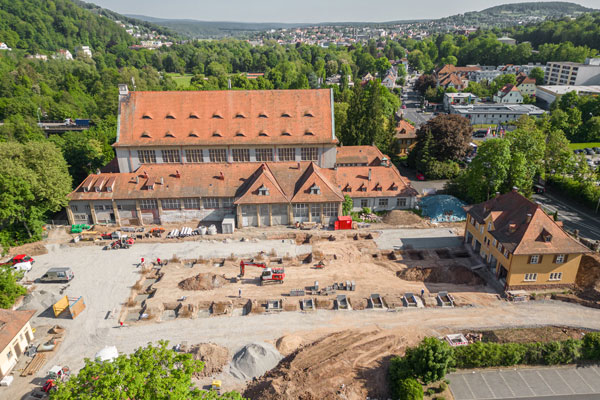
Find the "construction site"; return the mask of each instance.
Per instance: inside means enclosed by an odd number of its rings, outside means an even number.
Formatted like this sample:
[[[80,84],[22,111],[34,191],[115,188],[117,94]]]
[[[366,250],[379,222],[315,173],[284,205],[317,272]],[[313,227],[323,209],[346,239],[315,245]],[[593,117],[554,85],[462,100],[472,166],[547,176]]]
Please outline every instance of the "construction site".
[[[517,337],[577,337],[581,332],[568,327],[600,330],[600,309],[550,299],[550,293],[541,301],[509,302],[481,274],[481,260],[462,244],[463,223],[450,223],[438,226],[425,225],[397,228],[384,222],[367,228],[342,231],[304,230],[286,228],[246,230],[227,235],[200,236],[175,239],[153,237],[137,240],[129,247],[106,250],[107,241],[77,241],[63,232],[53,231],[27,277],[30,294],[24,298],[20,308],[37,310],[32,322],[36,343],[55,346],[49,352],[37,354],[33,359],[23,358],[16,367],[21,373],[10,387],[1,389],[6,398],[26,398],[53,365],[76,371],[103,349],[113,346],[124,355],[147,343],[167,339],[176,350],[192,353],[193,357],[206,363],[204,371],[193,379],[198,387],[208,389],[215,378],[221,381],[225,391],[237,390],[250,399],[345,399],[387,398],[387,363],[391,357],[418,343],[423,337],[462,333],[487,335],[501,342],[512,335],[499,328],[521,327]],[[584,259],[580,291],[569,294],[580,301],[592,301],[597,293],[600,262]],[[40,283],[46,269],[67,266],[76,277],[67,283]]]

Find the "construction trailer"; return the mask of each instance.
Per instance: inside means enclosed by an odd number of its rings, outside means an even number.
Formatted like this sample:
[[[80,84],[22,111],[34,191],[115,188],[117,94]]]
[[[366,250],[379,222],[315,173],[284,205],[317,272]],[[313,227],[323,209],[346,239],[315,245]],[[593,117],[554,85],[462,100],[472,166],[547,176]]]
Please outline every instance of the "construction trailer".
[[[59,317],[62,313],[66,311],[68,316],[72,319],[75,319],[86,307],[85,303],[82,296],[75,298],[70,298],[66,295],[58,301],[52,306],[55,317]]]

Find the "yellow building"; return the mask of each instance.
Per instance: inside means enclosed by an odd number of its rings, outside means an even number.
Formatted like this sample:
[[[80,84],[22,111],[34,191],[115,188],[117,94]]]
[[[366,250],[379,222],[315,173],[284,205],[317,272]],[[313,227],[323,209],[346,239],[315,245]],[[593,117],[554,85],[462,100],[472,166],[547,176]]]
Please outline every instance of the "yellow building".
[[[407,156],[409,152],[413,149],[416,144],[417,140],[416,130],[414,126],[409,123],[405,120],[401,119],[398,124],[396,128],[396,135],[395,135],[397,142],[397,155],[401,157]]]
[[[538,206],[514,190],[503,195],[499,195],[483,203],[466,207],[467,221],[465,232],[465,243],[471,246],[485,261],[508,291],[517,289],[534,290],[570,287],[574,285],[582,255],[590,250],[573,238],[563,230],[561,224],[556,222]]]
[[[18,359],[25,351],[27,347],[32,341],[34,337],[30,324],[31,319],[36,312],[32,310],[20,311],[4,310],[0,308],[0,379],[8,374],[16,364]]]

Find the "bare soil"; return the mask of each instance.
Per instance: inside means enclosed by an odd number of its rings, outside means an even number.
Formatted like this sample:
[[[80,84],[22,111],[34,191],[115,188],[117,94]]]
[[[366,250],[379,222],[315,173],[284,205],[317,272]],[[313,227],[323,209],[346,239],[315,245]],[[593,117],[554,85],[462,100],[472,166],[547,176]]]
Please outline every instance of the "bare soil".
[[[222,346],[217,345],[213,343],[201,343],[190,347],[190,348],[185,351],[192,354],[195,360],[199,360],[205,363],[204,368],[201,372],[196,375],[196,377],[204,377],[211,376],[222,371],[224,366],[228,364],[231,358],[228,349]]]
[[[583,299],[595,301],[600,301],[600,254],[592,254],[588,255],[583,255],[580,265],[578,273],[576,277],[576,284],[578,288],[577,295]]]
[[[396,210],[392,210],[383,217],[383,222],[387,224],[402,227],[429,227],[430,225],[426,220],[420,217],[414,213],[410,211]]]
[[[35,243],[30,243],[20,246],[10,248],[9,253],[10,257],[20,254],[25,254],[33,257],[49,253],[47,249],[43,242],[33,242]]]
[[[187,290],[210,290],[222,287],[228,283],[228,281],[225,277],[221,276],[211,273],[201,273],[193,277],[182,280],[178,285],[180,289]]]
[[[397,272],[397,276],[401,279],[409,281],[427,282],[434,283],[443,283],[478,285],[484,285],[484,281],[477,275],[468,268],[462,265],[457,264],[452,266],[426,267],[420,267],[408,268]]]
[[[482,331],[483,336],[482,340],[486,342],[509,343],[520,343],[541,342],[560,341],[570,339],[581,339],[584,334],[591,330],[578,328],[555,326],[544,326],[546,327],[522,328],[516,328]]]

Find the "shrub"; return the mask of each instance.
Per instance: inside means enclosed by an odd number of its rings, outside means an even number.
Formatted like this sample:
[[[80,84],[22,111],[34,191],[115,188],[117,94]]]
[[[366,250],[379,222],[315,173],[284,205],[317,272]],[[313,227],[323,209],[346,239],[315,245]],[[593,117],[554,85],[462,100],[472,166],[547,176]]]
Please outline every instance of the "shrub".
[[[428,388],[425,392],[425,393],[427,396],[431,396],[435,394],[436,392],[437,391],[433,388]]]
[[[407,349],[405,357],[409,365],[412,365],[413,376],[425,384],[428,384],[443,379],[448,369],[453,364],[452,349],[449,344],[433,337],[424,338],[419,346]]]
[[[452,179],[456,177],[460,172],[460,168],[457,162],[451,161],[447,161],[441,162],[436,160],[432,160],[427,166],[425,173],[428,179]]]
[[[390,361],[388,372],[390,387],[392,393],[398,393],[400,389],[400,384],[406,379],[412,377],[412,369],[404,357],[393,357]]]
[[[583,357],[589,360],[600,360],[600,332],[594,332],[592,333],[588,333],[584,336],[583,340],[582,349]]]
[[[441,382],[439,388],[438,393],[440,393],[446,390],[447,390],[448,386],[449,385],[445,382]]]
[[[423,388],[416,379],[412,378],[408,378],[399,382],[398,387],[398,391],[392,394],[394,399],[403,400],[422,400],[424,396]]]
[[[581,182],[569,177],[564,177],[557,175],[553,175],[547,178],[547,183],[559,189],[565,196],[569,197],[575,201],[586,205],[591,208],[594,208],[600,198],[600,187],[595,186],[593,182]]]

